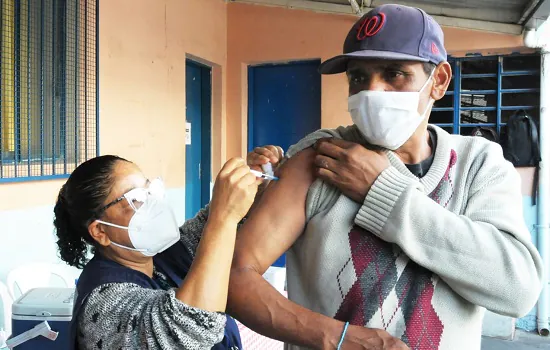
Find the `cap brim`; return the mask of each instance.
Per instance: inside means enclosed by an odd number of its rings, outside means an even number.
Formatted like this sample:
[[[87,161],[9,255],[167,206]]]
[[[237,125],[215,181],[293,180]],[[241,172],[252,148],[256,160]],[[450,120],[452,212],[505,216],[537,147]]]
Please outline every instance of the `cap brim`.
[[[349,60],[377,59],[394,60],[416,61],[421,62],[429,62],[429,60],[427,59],[412,55],[387,51],[367,50],[362,51],[357,51],[352,53],[340,55],[327,60],[320,65],[318,71],[322,74],[336,74],[346,72]]]

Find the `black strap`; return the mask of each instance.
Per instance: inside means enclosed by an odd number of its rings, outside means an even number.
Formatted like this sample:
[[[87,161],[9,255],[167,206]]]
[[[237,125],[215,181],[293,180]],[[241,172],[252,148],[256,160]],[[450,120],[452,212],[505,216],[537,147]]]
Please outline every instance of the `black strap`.
[[[529,125],[530,132],[531,144],[533,148],[532,153],[531,163],[535,166],[535,170],[533,182],[532,195],[532,206],[537,204],[538,191],[539,175],[539,163],[541,160],[538,131],[536,126],[534,122],[531,118],[526,117]]]
[[[539,175],[539,165],[537,164],[536,168],[535,166],[535,171],[533,180],[532,197],[532,204],[533,206],[537,204],[538,191]]]
[[[529,127],[531,141],[531,145],[535,148],[532,151],[532,157],[531,161],[532,161],[534,165],[538,167],[538,163],[539,163],[541,159],[539,145],[539,139],[537,127],[532,119],[526,116],[525,118],[527,119]]]

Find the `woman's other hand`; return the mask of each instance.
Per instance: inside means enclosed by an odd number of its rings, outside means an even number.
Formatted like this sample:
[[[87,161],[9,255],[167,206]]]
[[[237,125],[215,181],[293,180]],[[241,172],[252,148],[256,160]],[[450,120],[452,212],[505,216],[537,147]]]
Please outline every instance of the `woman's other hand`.
[[[229,221],[236,224],[247,214],[254,200],[256,194],[258,190],[258,186],[261,182],[257,177],[250,172],[250,167],[246,165],[245,161],[240,158],[233,158],[226,162],[217,177],[214,187],[212,200],[210,206],[210,214],[209,219],[219,220],[225,222]]]
[[[247,163],[250,168],[258,171],[262,171],[261,166],[268,163],[272,164],[273,169],[276,169],[279,163],[284,157],[284,152],[282,148],[278,146],[268,145],[267,146],[257,147],[251,152],[247,156]]]

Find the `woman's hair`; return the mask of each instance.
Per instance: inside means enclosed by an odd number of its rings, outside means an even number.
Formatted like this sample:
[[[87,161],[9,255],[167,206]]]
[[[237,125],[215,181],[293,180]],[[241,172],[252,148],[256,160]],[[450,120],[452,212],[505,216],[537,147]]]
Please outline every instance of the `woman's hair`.
[[[129,162],[125,159],[111,155],[104,155],[88,160],[77,167],[72,173],[67,181],[60,190],[54,210],[54,224],[58,238],[57,243],[61,259],[70,265],[79,268],[83,268],[87,262],[88,243],[95,247],[95,242],[88,232],[88,225],[98,217],[106,199],[109,195],[115,180],[113,173],[116,163],[120,161]]]

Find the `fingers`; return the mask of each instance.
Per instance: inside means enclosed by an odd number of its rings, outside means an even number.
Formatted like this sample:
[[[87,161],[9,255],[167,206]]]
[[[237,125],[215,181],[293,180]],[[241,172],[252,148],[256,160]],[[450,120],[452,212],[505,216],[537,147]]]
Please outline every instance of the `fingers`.
[[[347,149],[353,147],[358,144],[356,143],[333,137],[334,138],[329,138],[325,140],[335,145],[341,148]]]
[[[339,168],[338,163],[335,159],[322,155],[317,154],[315,158],[314,163],[315,166],[319,169],[321,169],[330,170],[331,172],[338,173]]]
[[[257,186],[262,183],[262,179],[257,177],[253,174],[249,172],[248,173],[241,177],[240,182],[243,186],[247,187],[252,186]]]
[[[254,149],[254,153],[258,153],[257,154],[262,156],[267,159],[267,162],[276,162],[278,159],[277,155],[278,153],[277,149],[273,146],[268,146],[266,147],[258,147]]]
[[[240,158],[233,158],[228,160],[222,168],[218,176],[219,179],[227,179],[230,185],[235,185],[242,181],[243,185],[248,186],[252,185],[257,186],[264,181],[260,178],[257,177],[249,171],[252,168],[245,164],[244,160]]]
[[[279,151],[279,161],[281,161],[284,157],[284,150],[281,148],[283,147],[277,146],[277,150]]]
[[[316,144],[315,148],[318,154],[324,155],[335,159],[343,159],[344,154],[348,150],[345,148],[343,148],[333,143],[328,140],[319,140]]]
[[[257,147],[251,152],[247,156],[247,162],[249,166],[253,166],[266,164],[270,162],[274,164],[278,163],[282,157],[283,152],[282,148],[277,146],[269,145],[262,147]]]
[[[323,168],[317,168],[316,171],[316,177],[328,183],[333,184],[335,183],[335,180],[338,175],[334,172],[330,170]]]
[[[241,179],[248,174],[252,175],[253,179],[255,176],[251,174],[250,170],[251,170],[249,166],[245,164],[244,160],[240,158],[233,158],[228,161],[225,164],[218,175],[218,179],[223,180],[227,180],[229,184],[234,185],[241,180]]]
[[[275,165],[279,163],[284,157],[284,150],[279,146],[275,146],[269,145],[271,146],[266,146],[271,152],[274,155],[272,156],[274,157],[270,158],[270,162]]]
[[[247,164],[250,166],[260,166],[264,164],[267,164],[270,160],[269,156],[265,156],[262,154],[260,154],[255,151],[251,152],[247,155]]]
[[[244,165],[239,166],[235,168],[230,172],[228,177],[230,181],[231,184],[234,185],[241,180],[241,178],[245,177],[247,174],[251,174],[250,171],[250,167],[247,167],[249,166],[242,164]]]
[[[257,186],[262,183],[262,179],[257,177],[252,173],[250,171],[250,167],[246,165],[242,165],[234,169],[229,175],[229,183],[233,186],[237,186],[243,188],[250,186]]]
[[[223,176],[222,177],[226,176],[238,167],[245,165],[246,165],[245,161],[242,158],[236,157],[228,160],[224,165],[220,171],[219,176]]]
[[[270,162],[272,163],[276,163],[281,159],[279,150],[277,147],[277,146],[270,145],[265,147],[266,148],[271,152]]]

